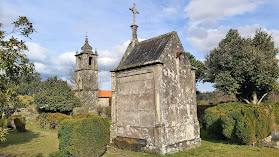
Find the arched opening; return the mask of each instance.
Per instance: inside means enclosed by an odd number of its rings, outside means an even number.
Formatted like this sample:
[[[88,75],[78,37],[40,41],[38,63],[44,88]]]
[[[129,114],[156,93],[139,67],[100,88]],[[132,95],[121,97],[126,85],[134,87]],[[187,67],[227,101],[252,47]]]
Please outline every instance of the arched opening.
[[[89,57],[89,65],[93,64],[92,63],[92,57]]]

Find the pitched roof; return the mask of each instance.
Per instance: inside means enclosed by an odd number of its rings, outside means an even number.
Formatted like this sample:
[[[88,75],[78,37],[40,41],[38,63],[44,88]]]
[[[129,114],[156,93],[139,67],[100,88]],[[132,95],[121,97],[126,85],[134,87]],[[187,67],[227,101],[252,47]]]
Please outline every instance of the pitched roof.
[[[112,92],[108,90],[99,90],[98,93],[98,97],[112,97]]]
[[[156,60],[160,57],[166,45],[171,38],[171,36],[175,33],[177,33],[174,31],[169,33],[140,42],[136,43],[136,44],[130,53],[124,61],[120,67],[120,68],[123,67],[141,63],[143,63]]]

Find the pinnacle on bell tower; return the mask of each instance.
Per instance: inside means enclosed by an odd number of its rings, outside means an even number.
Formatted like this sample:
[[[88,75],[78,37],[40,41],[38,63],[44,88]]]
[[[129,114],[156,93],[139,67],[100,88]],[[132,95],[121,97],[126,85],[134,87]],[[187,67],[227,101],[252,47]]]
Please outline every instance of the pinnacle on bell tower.
[[[82,52],[84,52],[91,53],[89,52],[94,53],[92,52],[92,48],[89,44],[88,41],[87,32],[86,34],[85,43],[81,48]]]
[[[133,5],[133,8],[129,8],[133,13],[133,24],[131,25],[132,31],[132,38],[131,42],[138,42],[137,33],[138,24],[137,26],[135,22],[135,16],[136,18],[135,14],[139,14],[139,13],[136,9],[135,2]]]

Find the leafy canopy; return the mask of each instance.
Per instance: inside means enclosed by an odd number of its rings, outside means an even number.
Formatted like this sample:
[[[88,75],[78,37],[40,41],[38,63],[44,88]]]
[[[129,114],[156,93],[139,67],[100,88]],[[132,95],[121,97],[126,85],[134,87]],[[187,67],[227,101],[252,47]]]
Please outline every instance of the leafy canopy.
[[[199,60],[196,60],[196,59],[193,55],[188,52],[185,52],[188,58],[191,65],[197,68],[195,72],[195,74],[196,82],[201,81],[204,75],[205,66],[203,62]]]
[[[205,77],[205,81],[214,83],[217,89],[226,93],[235,95],[241,101],[249,103],[259,104],[262,100],[272,89],[276,89],[278,85],[277,79],[279,78],[279,72],[278,61],[276,57],[278,50],[275,46],[271,35],[268,34],[260,29],[256,30],[256,33],[254,37],[243,38],[239,34],[237,30],[231,29],[227,34],[225,38],[221,40],[218,47],[213,49],[206,57],[205,66],[206,66]]]
[[[71,88],[67,83],[67,82],[60,79],[58,80],[56,76],[55,77],[51,77],[47,79],[48,80],[42,82],[39,93],[35,96],[34,101],[35,104],[37,104],[38,109],[45,112],[58,112],[67,113],[72,111],[74,107],[78,107],[80,104],[80,100],[75,97],[74,93]]]
[[[32,25],[26,17],[22,16],[17,19],[17,21],[13,22],[13,31],[9,32],[2,30],[2,23],[0,23],[0,119],[3,116],[8,117],[10,114],[10,107],[12,107],[12,101],[15,96],[15,92],[18,86],[18,82],[20,77],[25,74],[30,73],[34,71],[34,64],[30,63],[24,52],[27,50],[27,45],[26,47],[25,42],[14,37],[15,36],[8,37],[9,35],[18,33],[23,36],[27,37],[35,31]],[[2,124],[0,127],[0,141],[5,141],[5,135],[7,132]]]
[[[10,35],[15,34],[19,34],[25,37],[27,37],[35,31],[32,25],[26,17],[22,16],[17,19],[17,21],[13,22],[13,31],[9,32],[2,30],[2,25],[0,22],[0,117],[3,115],[9,116],[9,106],[11,106],[13,97],[15,97],[15,92],[18,86],[19,80],[21,76],[34,71],[34,67],[33,63],[30,63],[26,55],[25,56],[25,51],[28,50],[26,45],[24,41],[18,39],[13,36],[9,37]]]

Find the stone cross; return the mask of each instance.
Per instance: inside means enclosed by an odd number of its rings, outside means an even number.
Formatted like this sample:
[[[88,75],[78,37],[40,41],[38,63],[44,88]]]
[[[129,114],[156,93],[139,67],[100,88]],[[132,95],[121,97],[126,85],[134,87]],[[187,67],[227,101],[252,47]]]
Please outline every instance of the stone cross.
[[[135,3],[133,4],[133,8],[129,8],[133,13],[133,25],[135,25],[135,14],[139,14],[140,13],[136,10]]]

